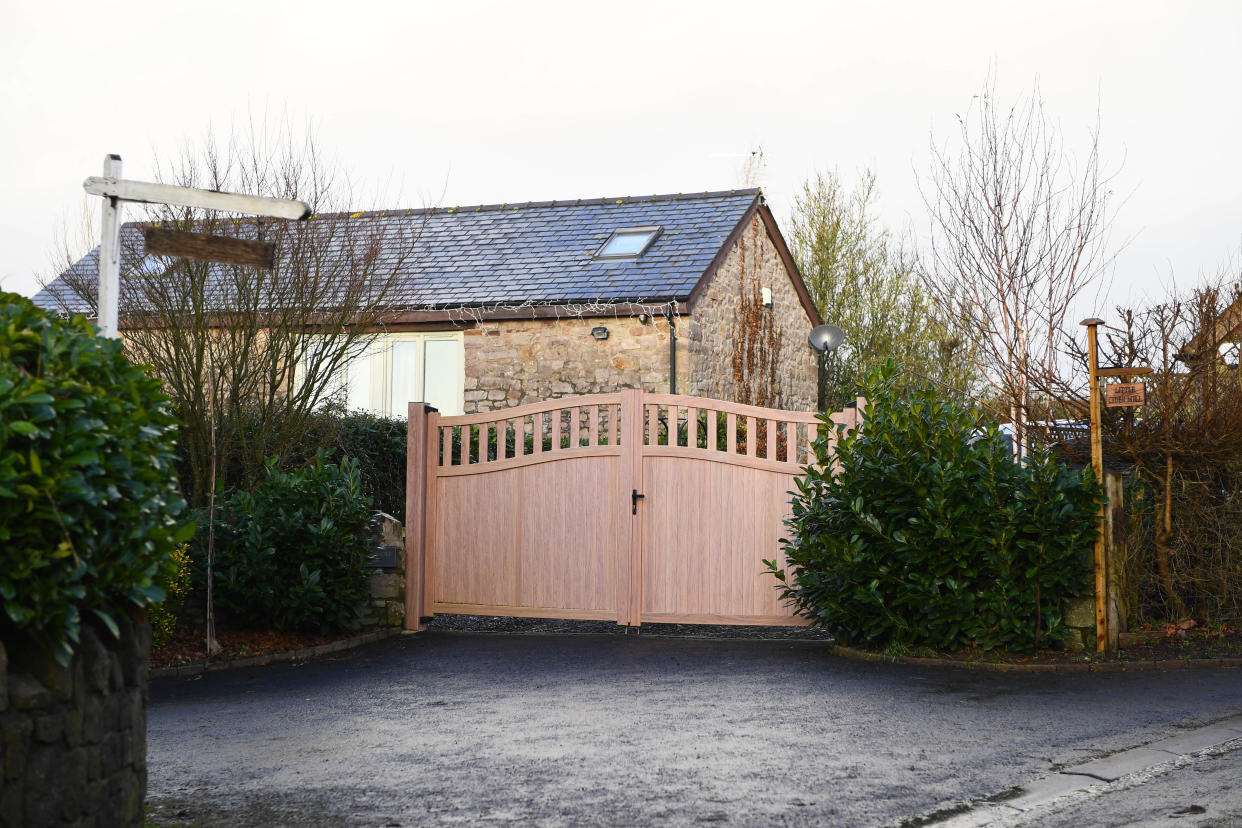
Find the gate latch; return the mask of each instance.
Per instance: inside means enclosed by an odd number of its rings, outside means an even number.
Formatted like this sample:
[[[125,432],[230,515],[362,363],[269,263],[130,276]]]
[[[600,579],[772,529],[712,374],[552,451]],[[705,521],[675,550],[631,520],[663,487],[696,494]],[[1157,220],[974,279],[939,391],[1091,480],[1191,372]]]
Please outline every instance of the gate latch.
[[[645,498],[645,495],[638,493],[637,489],[632,490],[632,514],[636,515],[638,502],[641,499]]]

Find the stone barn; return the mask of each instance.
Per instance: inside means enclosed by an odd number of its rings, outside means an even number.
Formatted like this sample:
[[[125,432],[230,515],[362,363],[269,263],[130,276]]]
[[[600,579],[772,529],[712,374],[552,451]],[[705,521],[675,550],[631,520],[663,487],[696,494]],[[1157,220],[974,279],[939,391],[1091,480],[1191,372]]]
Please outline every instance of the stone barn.
[[[400,289],[391,315],[368,353],[355,360],[339,383],[350,407],[404,418],[407,401],[425,400],[447,414],[484,412],[544,399],[630,388],[695,395],[793,410],[813,410],[816,402],[816,356],[806,337],[820,319],[760,190],[751,189],[702,193],[540,202],[361,213],[351,217],[362,222],[405,222],[418,227],[413,250],[399,262]],[[90,311],[65,288],[63,275],[35,296],[36,303],[53,310]],[[94,272],[95,251],[71,268],[77,277]]]

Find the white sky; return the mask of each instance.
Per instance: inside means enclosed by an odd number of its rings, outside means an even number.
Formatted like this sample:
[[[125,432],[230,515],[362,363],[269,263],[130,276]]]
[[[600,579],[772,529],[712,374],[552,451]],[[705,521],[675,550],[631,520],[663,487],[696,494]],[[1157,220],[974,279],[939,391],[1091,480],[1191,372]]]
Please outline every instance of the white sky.
[[[0,286],[30,295],[37,289],[36,274],[48,272],[60,227],[81,221],[83,177],[98,174],[105,152],[122,154],[126,177],[150,180],[154,158],[175,156],[186,142],[266,111],[313,122],[322,146],[365,192],[379,194],[384,207],[486,203],[728,189],[739,185],[744,155],[761,144],[768,162],[762,185],[778,217],[785,218],[799,183],[818,169],[837,168],[850,180],[864,166],[878,173],[883,222],[922,235],[927,225],[916,176],[926,174],[929,137],[953,138],[954,122],[995,67],[1001,101],[1012,101],[1037,81],[1070,149],[1083,147],[1099,106],[1104,161],[1119,170],[1114,189],[1127,198],[1114,223],[1113,245],[1127,241],[1106,306],[1160,294],[1171,273],[1183,288],[1214,272],[1242,250],[1242,2],[835,2],[491,3],[148,2],[22,3],[6,0],[0,14]]]

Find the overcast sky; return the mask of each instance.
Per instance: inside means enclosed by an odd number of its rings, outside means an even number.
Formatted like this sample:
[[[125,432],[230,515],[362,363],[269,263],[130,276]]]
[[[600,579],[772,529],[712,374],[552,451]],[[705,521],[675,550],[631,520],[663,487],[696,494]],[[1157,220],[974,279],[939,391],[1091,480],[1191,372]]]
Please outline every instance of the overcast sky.
[[[877,173],[883,223],[924,237],[927,217],[917,184],[927,171],[929,141],[953,139],[956,120],[993,70],[1000,99],[1013,101],[1036,83],[1070,150],[1083,150],[1099,110],[1102,154],[1122,198],[1111,241],[1122,250],[1107,305],[1159,295],[1171,274],[1188,287],[1232,260],[1236,271],[1242,246],[1242,2],[912,2],[496,3],[138,2],[82,2],[6,3],[0,25],[0,159],[0,286],[31,295],[38,273],[47,273],[61,226],[78,224],[84,206],[81,179],[99,173],[104,153],[122,154],[126,178],[151,179],[154,159],[175,156],[187,142],[266,112],[313,124],[322,147],[360,188],[389,207],[486,203],[729,189],[739,185],[745,155],[761,145],[768,161],[761,183],[778,217],[785,218],[799,183],[815,171],[836,168],[850,181],[861,167]]]

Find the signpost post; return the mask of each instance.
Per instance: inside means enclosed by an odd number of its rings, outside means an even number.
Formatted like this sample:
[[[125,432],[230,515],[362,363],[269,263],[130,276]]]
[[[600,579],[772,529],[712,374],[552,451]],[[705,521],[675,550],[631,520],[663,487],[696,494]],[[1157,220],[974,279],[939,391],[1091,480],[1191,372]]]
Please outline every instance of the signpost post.
[[[228,193],[121,179],[122,163],[120,156],[109,153],[104,160],[102,177],[88,177],[83,184],[86,193],[103,197],[98,292],[98,322],[102,336],[116,338],[118,334],[121,206],[127,202],[175,205],[305,221],[312,214],[309,206],[301,201]],[[158,252],[210,260],[270,267],[273,250],[260,243],[195,234],[166,232],[157,237]]]
[[[1099,381],[1101,377],[1141,376],[1151,372],[1150,366],[1120,367],[1099,367],[1097,327],[1105,323],[1096,317],[1083,320],[1080,324],[1087,327],[1088,344],[1090,439],[1092,467],[1096,481],[1102,485],[1104,480],[1101,415],[1101,397]],[[1112,651],[1115,637],[1109,629],[1107,600],[1108,586],[1108,565],[1104,533],[1104,504],[1101,502],[1097,517],[1097,533],[1093,554],[1095,595],[1096,635],[1096,652]],[[1110,385],[1108,406],[1141,405],[1145,399],[1144,386],[1140,381]]]

